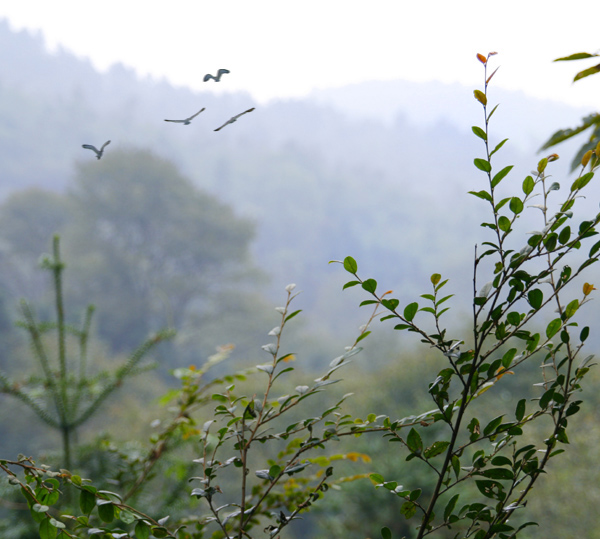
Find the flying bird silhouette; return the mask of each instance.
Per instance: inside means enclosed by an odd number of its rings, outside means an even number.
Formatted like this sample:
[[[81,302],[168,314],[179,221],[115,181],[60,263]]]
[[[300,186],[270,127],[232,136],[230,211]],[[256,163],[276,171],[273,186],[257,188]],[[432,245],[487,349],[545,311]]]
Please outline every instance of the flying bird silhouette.
[[[203,107],[202,109],[195,114],[190,117],[183,120],[170,120],[166,119],[163,121],[178,123],[183,123],[183,125],[189,125],[193,119],[206,109]]]
[[[220,80],[222,75],[230,73],[230,71],[226,69],[219,69],[216,76],[214,76],[210,74],[206,74],[204,77],[204,82],[211,80],[209,79],[213,79],[217,82],[221,81]]]
[[[105,147],[112,141],[108,140],[101,147],[99,151],[95,146],[87,144],[83,144],[82,146],[84,149],[88,149],[94,151],[98,160],[100,160],[104,152]]]
[[[227,125],[233,123],[238,120],[237,119],[243,115],[253,111],[255,108],[253,107],[231,118],[218,128],[213,131],[218,131]]]

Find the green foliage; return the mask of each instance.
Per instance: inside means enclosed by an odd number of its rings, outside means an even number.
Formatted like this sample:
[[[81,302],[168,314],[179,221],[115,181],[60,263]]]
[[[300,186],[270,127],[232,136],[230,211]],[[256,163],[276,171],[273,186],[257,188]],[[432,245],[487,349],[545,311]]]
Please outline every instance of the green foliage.
[[[428,387],[435,409],[396,420],[384,419],[385,437],[406,450],[406,462],[417,461],[430,470],[434,480],[427,490],[403,486],[378,474],[370,477],[401,500],[400,511],[408,520],[419,515],[416,537],[420,538],[439,530],[448,529],[458,536],[491,537],[513,537],[532,522],[516,523],[512,513],[524,507],[528,495],[550,459],[563,452],[559,444],[569,444],[567,434],[568,418],[579,411],[581,400],[576,399],[592,356],[581,359],[583,343],[589,330],[572,337],[576,314],[594,288],[586,282],[579,298],[572,298],[571,284],[587,267],[598,261],[598,248],[594,245],[586,258],[574,270],[567,263],[590,237],[595,236],[600,214],[573,227],[572,209],[600,163],[589,160],[590,171],[585,174],[585,166],[562,200],[553,202],[552,197],[559,188],[549,183],[544,171],[555,156],[540,160],[535,177],[528,177],[523,184],[523,195],[498,198],[499,185],[511,170],[507,166],[494,175],[488,124],[494,109],[488,114],[487,86],[492,76],[486,73],[484,91],[476,91],[475,97],[484,108],[484,128],[474,128],[473,133],[484,142],[486,157],[475,160],[474,165],[487,176],[488,188],[470,193],[489,204],[494,221],[482,225],[492,231],[494,238],[483,243],[487,248],[482,254],[476,249],[473,270],[473,304],[472,335],[470,339],[450,337],[442,321],[444,310],[438,309],[450,296],[440,297],[446,283],[438,273],[431,277],[432,292],[420,296],[430,304],[424,308],[414,301],[402,309],[399,300],[389,297],[390,292],[377,294],[374,279],[361,279],[355,259],[347,257],[342,264],[353,277],[346,286],[361,285],[373,298],[361,303],[381,306],[381,320],[394,320],[396,330],[415,332],[424,344],[432,347],[447,359],[447,364]],[[526,363],[542,357],[541,394],[520,398],[514,411],[509,409],[485,421],[475,416],[484,394],[509,374],[516,374]],[[518,220],[534,196],[541,197],[542,203],[531,208],[542,213],[541,231],[532,233],[526,243],[517,233]],[[549,433],[535,443],[521,438],[533,422],[545,416],[551,418]],[[528,329],[534,320],[545,317],[549,304],[557,308],[558,316],[547,323],[543,334]],[[486,70],[490,56],[477,55]],[[436,425],[435,436],[430,442],[427,428]],[[419,312],[431,316],[431,330]],[[491,276],[482,279],[480,272],[491,272]],[[538,401],[532,410],[527,400]],[[468,342],[467,350],[460,350]]]
[[[571,169],[574,170],[581,165],[584,169],[592,154],[595,161],[600,159],[600,113],[593,113],[583,118],[580,125],[574,128],[562,129],[557,131],[545,142],[540,151],[544,150],[570,139],[586,131],[591,130],[586,141],[580,148],[573,159],[571,165]],[[576,82],[586,77],[600,73],[600,64],[587,68],[577,73],[572,82]],[[570,61],[594,58],[600,56],[599,54],[584,53],[577,53],[564,57],[558,58],[554,61]]]
[[[285,305],[276,309],[279,319],[262,348],[268,359],[251,369],[210,379],[208,369],[227,358],[231,347],[223,347],[202,366],[174,370],[182,386],[164,396],[172,416],[151,439],[147,450],[137,457],[115,450],[120,463],[111,479],[117,488],[108,490],[68,469],[56,472],[25,457],[0,462],[11,486],[22,495],[40,537],[161,538],[188,539],[261,536],[278,537],[283,529],[317,506],[343,483],[370,478],[362,484],[363,497],[384,492],[403,527],[370,519],[365,525],[389,539],[400,533],[420,538],[428,535],[509,539],[534,524],[527,516],[526,504],[534,486],[569,442],[568,426],[581,407],[582,382],[591,367],[593,356],[582,354],[591,329],[578,325],[595,286],[587,282],[576,292],[582,273],[599,259],[600,243],[595,238],[600,214],[575,222],[576,201],[585,193],[600,163],[590,154],[579,175],[564,192],[547,174],[555,155],[541,159],[535,171],[514,188],[505,181],[513,167],[497,167],[495,155],[506,141],[490,146],[489,122],[497,107],[488,112],[488,64],[493,53],[477,56],[484,67],[484,89],[473,94],[483,108],[484,124],[471,130],[483,144],[484,156],[473,160],[485,187],[471,192],[489,210],[489,221],[482,224],[488,237],[475,251],[473,265],[472,312],[467,333],[446,327],[453,296],[440,272],[430,276],[426,290],[411,301],[402,301],[373,278],[361,278],[357,261],[350,256],[339,262],[352,278],[342,287],[362,290],[368,298],[359,304],[373,310],[351,346],[330,362],[324,374],[310,382],[297,380],[296,354],[285,348],[283,337],[301,310],[292,308],[296,285],[287,285]],[[393,404],[393,413],[352,415],[341,409],[349,395],[327,401],[339,381],[338,371],[353,360],[376,318],[393,323],[394,330],[416,336],[425,353],[417,355],[422,372],[430,373],[428,355],[435,354],[437,372],[408,407],[407,396],[381,394],[384,383],[377,385],[378,397]],[[61,275],[63,267],[56,239],[54,256],[45,262],[55,281],[57,322],[44,326],[25,313],[25,322],[45,378],[45,391],[55,402],[59,427],[84,396],[86,384],[69,385]],[[168,457],[187,444],[196,454],[183,465],[169,495],[187,501],[188,512],[180,511],[170,499],[162,506],[141,511],[147,491],[167,485],[157,472]],[[366,438],[374,445],[384,442],[396,447],[392,467],[337,478],[341,462],[371,461],[367,455],[355,450]],[[151,222],[118,235],[109,219],[98,229],[88,228],[86,234],[105,236],[106,245],[122,243],[140,258],[134,239],[154,226]],[[58,332],[56,367],[51,365],[39,334],[49,328]],[[133,373],[144,348],[115,373],[114,379]],[[104,188],[99,180],[82,190],[89,205]],[[68,330],[79,338],[84,358],[91,311],[82,330]],[[527,233],[522,230],[530,216],[539,220],[539,230]],[[501,388],[510,388],[511,398],[500,402],[492,396]],[[331,451],[345,440],[354,440],[353,451]],[[70,492],[77,501],[64,513],[59,509]],[[68,425],[75,427],[88,417],[84,414]],[[409,367],[400,365],[398,374],[409,376]],[[533,389],[528,380],[535,371],[537,379]],[[102,403],[102,390],[91,405]],[[15,387],[5,377],[4,388]],[[114,210],[120,216],[126,207]]]
[[[173,332],[168,330],[158,332],[149,338],[130,355],[129,359],[113,373],[104,372],[90,375],[87,352],[91,321],[94,310],[92,306],[88,307],[80,329],[67,324],[63,300],[63,273],[65,266],[60,257],[59,238],[55,235],[53,245],[53,256],[42,259],[42,267],[51,273],[54,286],[56,322],[38,322],[30,305],[25,301],[20,302],[24,320],[18,323],[29,335],[32,352],[39,366],[40,374],[21,381],[12,380],[0,370],[0,391],[15,397],[32,409],[43,422],[61,433],[63,445],[63,462],[66,469],[71,469],[72,438],[76,435],[78,429],[100,410],[101,404],[110,397],[126,378],[142,371],[141,361],[158,343],[173,336]],[[77,355],[67,351],[67,335],[74,337],[78,347]],[[56,333],[57,341],[54,355],[49,349],[47,334]]]
[[[127,489],[124,495],[99,488],[90,481],[66,470],[56,473],[25,458],[18,461],[0,461],[0,467],[26,499],[34,518],[48,535],[61,533],[66,537],[94,536],[127,537],[127,533],[140,537],[181,537],[198,539],[210,532],[216,537],[230,536],[249,537],[254,528],[265,529],[272,538],[322,498],[332,485],[367,477],[363,474],[336,479],[332,477],[335,461],[370,461],[367,456],[356,452],[331,454],[322,450],[344,437],[382,430],[373,426],[378,419],[373,415],[360,422],[341,412],[341,406],[347,395],[328,406],[316,416],[285,419],[331,385],[341,381],[332,377],[361,350],[355,345],[366,331],[365,326],[353,346],[331,362],[326,373],[309,384],[296,386],[291,392],[282,395],[277,387],[293,370],[294,354],[282,352],[282,336],[288,322],[294,319],[300,311],[290,309],[295,285],[288,285],[286,305],[276,309],[280,317],[279,324],[268,333],[274,340],[262,347],[271,360],[250,370],[204,381],[206,371],[228,357],[232,347],[224,347],[201,368],[193,367],[174,370],[174,375],[181,380],[181,388],[166,394],[162,404],[171,404],[172,419],[151,440],[151,446],[143,458],[131,461],[121,477],[117,473],[114,482]],[[194,513],[205,512],[200,518],[182,517],[174,527],[167,527],[168,516],[155,520],[127,503],[149,484],[154,467],[178,446],[186,443],[194,445],[201,456],[193,460],[193,471],[197,476],[186,479],[177,492],[178,497],[192,495]],[[69,513],[51,519],[51,506],[58,503],[62,493],[75,489],[79,506],[70,508]],[[251,374],[262,379],[263,391],[250,396],[239,393],[239,386]],[[197,412],[209,405],[215,406],[212,419],[198,424]],[[187,480],[198,482],[200,486],[191,489],[186,486]],[[24,475],[23,481],[11,470],[19,467]],[[234,487],[226,474],[232,470],[235,474]],[[263,449],[268,442],[272,450]]]
[[[64,196],[35,189],[15,194],[3,203],[0,213],[0,233],[6,245],[1,260],[3,282],[10,289],[25,294],[24,280],[29,283],[39,281],[31,273],[31,269],[53,233],[60,233],[64,250],[69,260],[70,286],[65,295],[65,302],[83,310],[91,298],[97,308],[96,321],[98,333],[117,352],[134,348],[153,328],[166,326],[181,328],[190,320],[220,311],[221,299],[234,285],[256,282],[256,273],[249,261],[249,244],[254,234],[253,224],[236,216],[229,207],[199,190],[170,163],[147,150],[113,151],[108,159],[80,164],[70,190]]]

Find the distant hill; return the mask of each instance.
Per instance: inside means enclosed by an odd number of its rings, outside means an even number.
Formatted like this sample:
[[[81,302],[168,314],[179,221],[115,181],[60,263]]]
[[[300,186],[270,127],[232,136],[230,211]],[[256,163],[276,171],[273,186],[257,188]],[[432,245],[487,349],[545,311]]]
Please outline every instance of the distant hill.
[[[482,113],[469,88],[438,83],[372,82],[316,92],[302,100],[280,100],[258,107],[249,94],[237,93],[218,95],[175,87],[162,80],[137,77],[134,71],[118,64],[105,73],[96,72],[89,61],[60,50],[49,54],[40,35],[11,31],[7,23],[0,21],[0,198],[17,189],[33,185],[54,189],[66,189],[76,162],[95,158],[81,143],[99,144],[112,139],[103,159],[108,159],[114,147],[145,147],[173,161],[193,182],[231,204],[239,213],[253,218],[259,226],[254,251],[258,264],[272,276],[271,296],[280,299],[282,287],[294,280],[304,291],[302,308],[318,314],[324,331],[348,324],[339,318],[339,305],[353,305],[344,311],[357,312],[353,292],[342,293],[338,290],[345,277],[340,267],[327,266],[327,261],[353,254],[368,277],[374,277],[407,299],[425,291],[430,273],[442,271],[455,280],[455,292],[469,292],[471,284],[464,268],[469,266],[474,244],[486,236],[477,226],[484,205],[465,193],[485,180],[472,161],[484,149],[469,127],[480,123]],[[492,122],[492,140],[512,138],[498,155],[498,165],[515,164],[514,180],[519,182],[537,163],[536,148],[557,128],[572,125],[585,112],[556,103],[536,100],[519,93],[491,90],[491,99],[502,103]],[[217,133],[212,130],[233,115],[254,105],[257,110]],[[189,126],[164,123],[165,118],[184,118],[202,107],[207,109]],[[567,168],[567,159],[557,162],[556,175]]]
[[[449,123],[464,131],[470,130],[470,126],[482,124],[482,113],[480,108],[473,105],[473,89],[459,84],[446,84],[436,81],[421,83],[398,80],[394,81],[371,81],[335,88],[313,91],[309,99],[338,110],[353,118],[366,118],[379,121],[388,125],[393,123],[399,116],[411,124],[429,126],[439,123]],[[532,98],[520,91],[509,91],[493,86],[502,75],[501,69],[490,86],[489,97],[492,104],[501,104],[493,122],[495,131],[508,134],[511,139],[526,151],[536,151],[558,127],[576,125],[579,118],[591,112],[588,107],[573,107],[560,102]]]

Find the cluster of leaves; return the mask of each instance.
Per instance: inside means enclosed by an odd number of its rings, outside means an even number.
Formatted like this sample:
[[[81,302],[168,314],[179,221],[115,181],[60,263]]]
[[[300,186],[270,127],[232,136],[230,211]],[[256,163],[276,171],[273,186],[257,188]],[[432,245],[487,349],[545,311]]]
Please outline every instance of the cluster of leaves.
[[[132,507],[125,504],[119,494],[105,490],[99,490],[86,480],[65,470],[56,473],[45,466],[36,466],[31,459],[22,456],[16,461],[0,460],[0,467],[8,476],[9,482],[19,488],[27,503],[32,519],[39,524],[39,539],[53,539],[57,537],[77,538],[81,536],[81,532],[92,538],[108,537],[112,539],[123,539],[133,536],[122,526],[132,526],[137,539],[147,539],[151,536],[157,538],[175,538],[180,528],[170,530],[166,527],[167,517],[156,520]],[[54,507],[61,499],[64,489],[73,488],[78,492],[79,509],[81,514],[77,516],[63,513],[59,515]],[[93,526],[93,515],[97,515],[99,522],[107,523],[103,526]],[[24,479],[20,479],[13,469],[21,469]],[[114,523],[110,530],[105,525]]]
[[[557,131],[545,142],[540,151],[547,149],[591,129],[587,141],[580,148],[573,159],[571,165],[572,171],[577,168],[585,155],[593,151],[600,143],[600,113],[595,112],[583,118],[580,125],[574,128],[561,129]],[[600,57],[599,53],[591,53],[584,52],[573,54],[565,57],[557,58],[555,62],[582,60]],[[578,72],[572,82],[576,82],[586,77],[600,73],[600,64],[598,64]]]
[[[485,69],[485,88],[475,91],[475,98],[483,105],[485,126],[472,129],[485,145],[485,158],[476,158],[473,164],[487,176],[488,188],[470,193],[490,205],[494,221],[481,225],[493,231],[494,240],[483,242],[487,249],[483,254],[474,253],[472,338],[451,338],[441,320],[451,295],[442,295],[442,289],[447,283],[438,273],[431,276],[432,292],[421,295],[427,306],[412,302],[399,310],[399,299],[390,297],[391,292],[378,293],[375,279],[360,279],[355,259],[347,256],[342,265],[354,278],[343,287],[360,286],[373,297],[360,305],[375,305],[383,309],[381,320],[395,320],[395,329],[417,333],[423,343],[436,349],[447,358],[447,365],[428,386],[435,408],[419,415],[382,423],[390,442],[399,442],[408,452],[406,461],[419,460],[435,476],[435,487],[424,495],[422,488],[407,488],[378,474],[372,476],[378,487],[384,487],[403,500],[400,511],[407,518],[420,516],[417,537],[421,538],[443,528],[459,530],[454,537],[513,537],[532,522],[525,522],[518,529],[508,522],[516,510],[523,507],[527,496],[550,459],[563,451],[556,445],[569,442],[566,432],[569,417],[579,411],[580,400],[576,399],[582,379],[588,371],[592,357],[581,358],[581,351],[590,330],[587,326],[573,336],[577,311],[587,302],[594,287],[586,282],[580,297],[565,301],[566,287],[600,257],[600,241],[593,244],[583,262],[574,270],[564,258],[580,249],[585,241],[595,235],[600,216],[573,225],[573,206],[600,164],[597,148],[583,158],[580,173],[555,211],[550,209],[551,195],[561,189],[557,182],[550,183],[545,173],[547,165],[559,157],[552,155],[539,161],[536,171],[522,182],[522,195],[498,198],[498,186],[511,170],[510,165],[495,172],[491,158],[507,141],[502,141],[492,149],[489,144],[488,124],[497,107],[487,112],[487,87],[495,72],[488,76],[487,68],[490,55],[477,55]],[[481,396],[508,374],[515,374],[521,365],[541,356],[542,360],[542,394],[532,396],[538,404],[532,410],[526,397],[518,399],[512,419],[507,411],[482,424],[473,411]],[[542,229],[532,232],[525,243],[516,233],[518,220],[533,197],[541,197],[541,203],[529,206],[534,211],[542,211]],[[520,440],[528,424],[542,416],[550,417],[552,426],[540,447]],[[539,319],[552,303],[559,315],[547,324],[543,333],[528,330],[534,318]],[[493,278],[482,286],[478,284],[480,268],[489,259]],[[417,313],[426,313],[433,318],[433,332],[417,321]],[[435,424],[436,437],[429,445],[422,441],[431,437],[420,432]],[[480,498],[465,489],[455,492],[466,483],[474,483]],[[391,531],[384,527],[383,538],[391,537]],[[466,341],[469,349],[460,351]],[[470,499],[459,506],[459,499]]]
[[[297,414],[302,402],[340,381],[332,376],[361,350],[356,344],[369,333],[366,324],[352,346],[332,361],[327,372],[309,385],[296,386],[290,394],[275,395],[277,379],[293,371],[294,353],[280,354],[282,332],[286,324],[301,311],[289,311],[295,285],[288,285],[286,305],[277,308],[281,323],[268,333],[276,340],[262,347],[273,359],[250,370],[203,381],[206,371],[229,356],[233,346],[224,346],[200,368],[193,366],[173,372],[181,381],[181,388],[169,392],[162,400],[164,404],[172,403],[172,417],[158,433],[152,436],[150,447],[143,457],[131,459],[121,452],[121,460],[128,465],[114,474],[112,482],[123,490],[124,494],[104,490],[66,469],[55,472],[24,457],[18,461],[2,461],[0,465],[11,483],[20,487],[43,539],[56,536],[79,537],[80,533],[97,538],[156,537],[202,538],[212,527],[216,537],[251,537],[251,530],[258,525],[273,537],[321,498],[332,484],[366,478],[366,473],[338,478],[332,476],[335,461],[370,462],[368,455],[356,452],[329,454],[324,453],[325,446],[343,437],[382,429],[374,427],[378,418],[371,414],[365,421],[354,419],[339,409],[348,394],[318,415],[281,424],[283,417]],[[167,516],[154,519],[126,503],[148,486],[158,463],[171,450],[185,442],[195,445],[201,455],[191,463],[196,469],[201,466],[201,475],[188,480],[200,482],[201,487],[180,490],[205,504],[205,515],[179,518],[177,530],[166,528]],[[236,395],[236,385],[245,382],[249,373],[266,377],[263,395]],[[67,514],[59,514],[52,507],[61,500],[67,504],[73,496],[72,488],[79,490],[79,515],[72,506]],[[215,403],[214,418],[201,424],[196,421],[197,412],[210,403]],[[223,477],[224,469],[231,467],[238,472],[237,478]],[[25,476],[22,481],[12,469],[19,466]],[[267,442],[273,447],[272,454],[261,447]],[[215,504],[219,497],[233,500],[219,505]],[[253,464],[261,459],[267,468]]]
[[[192,491],[192,495],[205,500],[210,513],[199,522],[203,525],[214,522],[225,536],[251,537],[250,531],[261,522],[264,530],[272,538],[324,495],[332,482],[354,480],[367,476],[363,474],[334,480],[332,463],[337,460],[370,461],[368,456],[355,453],[310,457],[309,453],[325,449],[325,445],[344,436],[375,430],[376,416],[358,422],[340,411],[341,405],[349,394],[316,416],[294,420],[286,425],[281,425],[282,417],[298,407],[303,401],[322,392],[325,387],[340,381],[331,377],[336,371],[350,362],[350,358],[361,351],[357,343],[368,334],[366,324],[353,345],[340,356],[331,361],[328,371],[309,385],[297,385],[291,393],[283,395],[274,394],[276,380],[295,369],[288,364],[296,359],[293,353],[281,353],[282,334],[287,322],[301,311],[289,311],[295,285],[288,285],[286,305],[276,308],[281,317],[281,323],[268,333],[276,340],[261,347],[272,357],[269,362],[255,368],[266,377],[264,392],[250,397],[237,394],[235,384],[227,385],[224,392],[212,394],[212,399],[217,402],[214,418],[202,426],[202,455],[196,462],[202,466],[202,474],[194,479],[202,484]],[[239,500],[216,506],[215,498],[227,495],[216,482],[222,469],[231,465],[239,471]],[[257,469],[251,465],[251,449],[269,442],[274,446],[284,446],[267,458],[267,468]],[[314,474],[307,475],[312,464],[320,467]],[[251,484],[252,475],[260,481]],[[225,452],[227,459],[219,456]]]

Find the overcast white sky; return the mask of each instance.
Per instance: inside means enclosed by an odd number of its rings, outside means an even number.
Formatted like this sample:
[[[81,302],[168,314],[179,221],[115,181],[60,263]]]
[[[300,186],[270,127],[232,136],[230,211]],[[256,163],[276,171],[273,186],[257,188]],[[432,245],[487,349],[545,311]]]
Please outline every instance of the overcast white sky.
[[[475,60],[475,53],[499,52],[493,64],[502,66],[493,83],[508,89],[520,89],[535,96],[600,107],[600,75],[571,85],[575,72],[592,64],[583,61],[553,64],[552,59],[579,51],[597,52],[600,40],[591,22],[600,16],[599,0],[496,0],[453,0],[406,1],[402,0],[185,0],[105,0],[93,2],[78,0],[1,0],[0,18],[7,18],[14,29],[41,29],[50,48],[59,45],[81,57],[89,57],[95,66],[102,70],[119,61],[144,74],[167,78],[171,83],[207,90],[207,84],[220,91],[246,90],[261,102],[276,98],[303,96],[316,88],[334,87],[365,80],[404,79],[414,81],[460,82],[474,87],[482,81],[481,65]],[[217,84],[201,82],[205,73],[215,73],[221,67],[232,71]]]

